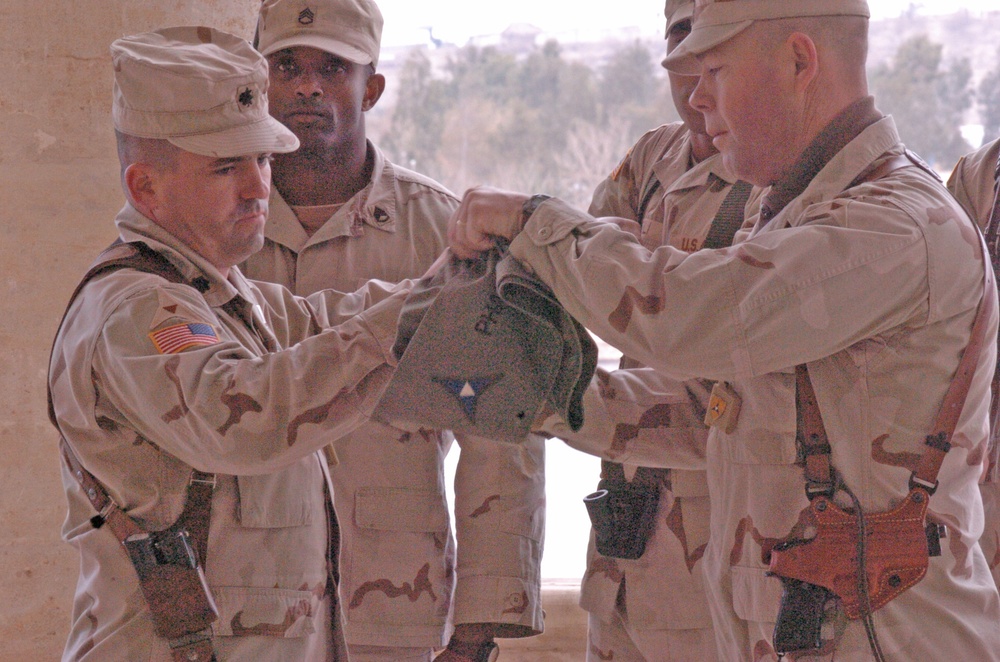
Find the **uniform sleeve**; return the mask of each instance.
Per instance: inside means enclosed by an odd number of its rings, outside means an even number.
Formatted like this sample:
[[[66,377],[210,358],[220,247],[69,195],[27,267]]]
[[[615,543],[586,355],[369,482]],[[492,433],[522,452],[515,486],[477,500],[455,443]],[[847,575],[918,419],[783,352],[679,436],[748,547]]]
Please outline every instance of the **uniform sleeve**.
[[[457,573],[454,603],[454,623],[500,623],[497,635],[503,637],[524,637],[539,634],[543,629],[540,583],[540,573],[545,521],[544,438],[531,434],[521,443],[505,443],[465,434],[455,434],[461,448],[455,479],[455,505],[457,549]]]
[[[590,330],[637,361],[681,379],[699,377],[718,380],[760,375],[831,355],[857,341],[917,319],[928,321],[927,243],[916,223],[897,208],[852,200],[834,200],[812,211],[816,220],[808,225],[762,233],[732,248],[685,253],[667,245],[651,252],[615,225],[592,218],[556,199],[543,203],[511,244],[510,253],[530,266],[553,290],[566,309]],[[945,208],[943,222],[955,221],[953,209]],[[970,239],[970,260],[979,251]]]
[[[979,220],[977,212],[977,202],[974,195],[970,190],[965,178],[966,157],[962,157],[958,162],[952,172],[947,182],[947,187],[949,191],[977,223],[982,229],[985,219]]]
[[[638,188],[642,183],[636,179],[633,160],[634,146],[625,156],[611,174],[596,186],[588,212],[595,217],[612,216],[635,220],[637,216],[638,202]]]
[[[575,432],[557,415],[548,416],[540,427],[540,431],[560,439],[577,450],[612,461],[650,467],[696,470],[705,470],[705,446],[708,428],[703,424],[711,385],[701,380],[676,381],[648,368],[610,370],[598,369],[584,397],[584,426]]]
[[[170,284],[134,292],[110,313],[96,341],[91,370],[100,402],[110,403],[144,440],[201,471],[242,475],[268,473],[292,463],[357,427],[365,419],[364,409],[388,380],[391,342],[374,331],[368,319],[397,316],[404,296],[389,297],[360,316],[352,317],[286,349],[264,353],[220,324],[216,314],[192,288]],[[160,333],[160,344],[154,343],[151,328],[184,330],[184,325],[193,325],[203,336],[183,348]],[[183,318],[158,320],[165,294],[183,314]]]

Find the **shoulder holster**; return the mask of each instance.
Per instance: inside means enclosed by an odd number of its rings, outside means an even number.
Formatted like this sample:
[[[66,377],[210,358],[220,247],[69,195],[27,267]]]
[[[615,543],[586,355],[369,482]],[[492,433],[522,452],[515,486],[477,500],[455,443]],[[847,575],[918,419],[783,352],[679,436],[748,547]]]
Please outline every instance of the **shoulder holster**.
[[[984,271],[984,289],[968,344],[940,408],[932,432],[926,436],[924,450],[910,476],[908,496],[898,505],[886,512],[863,513],[857,501],[853,510],[842,508],[833,501],[834,492],[847,488],[840,483],[831,462],[831,449],[806,365],[796,366],[797,443],[806,481],[806,493],[811,505],[801,513],[799,529],[813,529],[817,534],[809,539],[789,538],[762,550],[763,562],[769,564],[769,575],[826,588],[840,598],[847,616],[852,619],[864,618],[922,579],[926,573],[929,556],[939,554],[940,526],[925,522],[928,500],[937,488],[937,477],[966,400],[995,303],[990,289],[995,287],[991,268]],[[869,173],[870,179],[876,179],[908,164],[906,157],[895,157]]]
[[[117,505],[102,484],[85,469],[65,439],[60,436],[60,451],[63,459],[97,513],[90,521],[95,528],[106,525],[119,541],[135,568],[158,635],[168,640],[173,658],[177,662],[205,662],[215,659],[211,638],[211,625],[219,616],[203,572],[207,551],[208,534],[215,475],[192,469],[184,509],[177,522],[164,531],[150,532],[143,529]],[[85,285],[94,278],[110,271],[127,268],[157,275],[173,283],[190,284],[173,264],[141,242],[126,243],[117,240],[97,257],[74,291],[66,308],[67,312]],[[50,421],[58,428],[49,388],[48,403]]]

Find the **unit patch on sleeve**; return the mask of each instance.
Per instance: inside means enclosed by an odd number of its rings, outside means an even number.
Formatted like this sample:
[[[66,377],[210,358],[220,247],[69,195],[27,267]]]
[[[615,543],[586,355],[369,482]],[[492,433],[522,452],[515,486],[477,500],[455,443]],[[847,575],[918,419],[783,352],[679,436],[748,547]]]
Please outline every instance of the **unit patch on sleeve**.
[[[148,334],[160,354],[175,354],[194,346],[205,345],[212,345],[220,342],[214,327],[205,323],[182,323],[163,328]]]

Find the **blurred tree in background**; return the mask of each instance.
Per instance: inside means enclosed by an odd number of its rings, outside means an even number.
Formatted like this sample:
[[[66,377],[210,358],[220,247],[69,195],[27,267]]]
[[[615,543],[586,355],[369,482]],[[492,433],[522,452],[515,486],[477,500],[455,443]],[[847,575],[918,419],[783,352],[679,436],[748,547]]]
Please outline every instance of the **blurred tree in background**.
[[[998,48],[993,69],[984,77],[979,86],[977,95],[984,131],[984,139],[988,141],[1000,137],[1000,48]]]
[[[424,50],[413,51],[392,83],[398,91],[396,105],[388,110],[379,142],[389,158],[441,181],[457,193],[477,184],[556,195],[584,209],[596,184],[609,174],[642,132],[678,118],[670,96],[667,78],[659,65],[660,43],[626,42],[597,58],[568,57],[558,42],[550,41],[518,56],[495,46],[457,48],[436,71]],[[869,78],[880,110],[893,116],[905,144],[942,172],[948,172],[959,157],[973,149],[959,130],[976,104],[987,139],[1000,135],[1000,51],[994,68],[974,87],[968,57],[945,61],[942,46],[923,34],[902,40],[892,57],[881,63],[870,63]]]
[[[909,39],[901,44],[892,61],[877,65],[871,73],[871,86],[880,110],[893,116],[904,143],[934,167],[943,170],[950,169],[963,154],[971,151],[972,147],[963,137],[960,130],[965,114],[973,105],[972,72],[970,62],[964,58],[953,62],[945,68],[942,58],[942,46],[921,35]]]
[[[675,120],[665,76],[660,75],[648,48],[637,41],[618,50],[600,70],[564,58],[559,42],[549,41],[520,60],[493,47],[464,47],[449,59],[444,77],[434,78],[426,55],[419,50],[410,56],[400,78],[397,102],[381,144],[391,159],[437,179],[459,193],[472,185],[485,184],[520,190],[546,192],[585,208],[597,183],[607,176],[638,136],[663,122]]]

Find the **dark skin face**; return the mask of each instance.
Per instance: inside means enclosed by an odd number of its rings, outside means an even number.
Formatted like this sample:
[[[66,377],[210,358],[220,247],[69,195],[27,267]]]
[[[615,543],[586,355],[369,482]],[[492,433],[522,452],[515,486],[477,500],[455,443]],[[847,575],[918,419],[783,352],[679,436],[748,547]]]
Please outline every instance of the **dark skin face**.
[[[699,162],[718,152],[717,151],[705,129],[705,119],[702,113],[692,107],[689,102],[690,97],[698,83],[698,77],[681,75],[671,71],[668,73],[673,101],[681,119],[691,132],[693,157]],[[672,26],[667,36],[667,53],[671,52],[691,33],[691,20],[687,19],[679,22]]]
[[[302,144],[296,152],[282,155],[274,162],[274,181],[279,191],[292,204],[332,204],[346,201],[367,183],[371,165],[367,152],[364,113],[375,105],[384,90],[385,80],[370,64],[358,64],[316,48],[296,46],[267,55],[270,68],[269,102],[270,114],[294,132]]]

